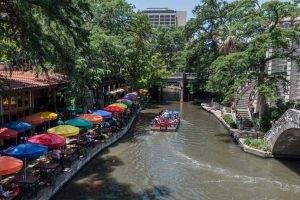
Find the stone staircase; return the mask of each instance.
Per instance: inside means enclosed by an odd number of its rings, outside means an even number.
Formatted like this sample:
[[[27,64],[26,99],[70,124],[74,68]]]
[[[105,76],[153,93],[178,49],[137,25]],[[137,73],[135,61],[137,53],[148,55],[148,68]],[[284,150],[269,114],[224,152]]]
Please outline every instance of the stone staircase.
[[[249,110],[249,104],[250,98],[254,89],[254,85],[252,84],[250,84],[244,88],[243,89],[241,92],[240,97],[237,101],[236,104],[236,115],[240,129],[245,130],[251,130],[251,129],[253,126],[252,119],[251,121],[251,116]]]

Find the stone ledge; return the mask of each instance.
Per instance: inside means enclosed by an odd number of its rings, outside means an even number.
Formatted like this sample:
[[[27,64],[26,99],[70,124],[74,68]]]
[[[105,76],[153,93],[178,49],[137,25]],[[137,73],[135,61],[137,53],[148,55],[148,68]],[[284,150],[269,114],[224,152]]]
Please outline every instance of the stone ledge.
[[[245,141],[245,139],[241,138],[239,139],[239,143],[244,151],[250,154],[264,158],[271,158],[275,157],[270,153],[272,152],[268,152],[253,148],[249,146],[244,143]]]
[[[257,134],[256,132],[250,131],[246,131],[244,132],[237,129],[234,129],[229,126],[223,119],[219,110],[214,109],[214,108],[203,105],[201,105],[202,108],[209,113],[213,114],[216,118],[216,119],[220,121],[229,132],[230,134],[238,144],[244,152],[261,157],[262,158],[273,158],[274,156],[269,152],[267,152],[252,148],[245,144],[244,145],[245,138],[242,138],[241,134],[246,133],[250,135]],[[257,133],[260,134],[262,133]]]

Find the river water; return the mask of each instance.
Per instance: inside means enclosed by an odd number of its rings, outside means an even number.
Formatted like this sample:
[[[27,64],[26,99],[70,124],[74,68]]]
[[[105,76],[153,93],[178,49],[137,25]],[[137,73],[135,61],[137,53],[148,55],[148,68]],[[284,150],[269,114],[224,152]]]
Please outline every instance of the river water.
[[[300,200],[300,160],[287,160],[263,159],[244,153],[231,139],[226,129],[213,116],[202,110],[198,106],[187,103],[174,103],[155,105],[143,111],[133,130],[117,143],[100,154],[76,175],[53,199],[62,200],[80,200],[85,199],[89,200],[104,199],[118,200],[129,199],[157,199],[196,200],[200,199],[225,200],[233,199],[240,200],[257,199]],[[150,121],[161,109],[173,109],[180,110],[182,115],[182,124],[177,133],[159,133],[150,131],[148,127]]]

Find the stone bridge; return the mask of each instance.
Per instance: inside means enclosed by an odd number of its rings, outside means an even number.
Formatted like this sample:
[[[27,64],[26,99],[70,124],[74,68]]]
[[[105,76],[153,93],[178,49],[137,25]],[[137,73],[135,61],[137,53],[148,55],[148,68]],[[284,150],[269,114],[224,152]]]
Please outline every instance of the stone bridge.
[[[196,74],[192,73],[175,73],[177,74],[173,74],[169,77],[168,77],[166,81],[168,82],[166,83],[180,83],[184,80],[186,80],[188,82],[192,81],[196,79]]]
[[[276,157],[300,157],[300,111],[295,109],[288,109],[284,114],[273,126],[267,133],[265,137],[270,143],[271,145],[271,150],[272,154]]]
[[[181,72],[173,74],[165,80],[166,84],[165,86],[170,85],[175,85],[179,88],[180,92],[180,101],[188,101],[188,91],[187,87],[188,83],[196,79],[196,74],[192,73],[188,73]],[[161,93],[163,93],[162,91]]]

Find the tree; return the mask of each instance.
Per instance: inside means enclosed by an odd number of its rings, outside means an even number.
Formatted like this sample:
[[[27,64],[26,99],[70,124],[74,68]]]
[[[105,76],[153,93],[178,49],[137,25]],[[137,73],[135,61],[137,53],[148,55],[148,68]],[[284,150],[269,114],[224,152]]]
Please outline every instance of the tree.
[[[1,61],[8,63],[12,66],[17,66],[29,69],[40,67],[45,71],[49,65],[61,68],[70,68],[75,62],[73,55],[73,46],[77,49],[83,49],[88,41],[88,32],[83,25],[86,19],[90,17],[90,13],[89,4],[83,1],[76,1],[72,0],[68,1],[53,0],[37,1],[32,1],[26,0],[22,1],[12,0],[5,0],[0,2],[0,18],[1,22],[0,29]]]
[[[300,34],[299,25],[295,24],[295,20],[299,15],[299,8],[295,3],[289,2],[284,2],[275,0],[269,1],[260,5],[257,0],[240,0],[230,4],[231,10],[226,15],[226,23],[217,29],[221,32],[226,27],[230,32],[222,32],[224,38],[232,37],[240,43],[240,47],[229,53],[218,57],[211,65],[212,69],[212,73],[209,79],[209,88],[214,91],[221,91],[221,87],[225,88],[223,94],[228,97],[228,95],[233,95],[237,87],[241,86],[247,82],[254,82],[258,91],[259,109],[260,119],[264,114],[267,107],[267,98],[271,99],[277,96],[279,85],[285,86],[287,82],[284,73],[276,73],[268,74],[267,68],[268,62],[278,59],[299,61],[299,56],[296,52],[300,42]],[[282,26],[281,21],[286,18],[290,22],[288,26]]]
[[[197,6],[196,6],[193,12],[196,17],[188,22],[186,26],[186,35],[189,41],[187,45],[187,71],[193,72],[197,74],[197,83],[201,89],[204,89],[206,85],[211,69],[210,68],[212,62],[220,55],[219,50],[225,37],[226,36],[222,33],[226,31],[222,28],[226,21],[225,17],[230,8],[225,1],[215,0],[204,0]]]
[[[159,26],[161,27],[154,28],[151,41],[152,46],[152,50],[154,53],[158,53],[162,56],[161,57],[166,64],[168,70],[173,72],[185,70],[186,58],[186,53],[185,49],[186,45],[186,39],[184,29],[184,27],[166,26]]]

